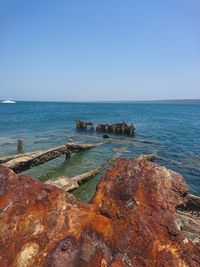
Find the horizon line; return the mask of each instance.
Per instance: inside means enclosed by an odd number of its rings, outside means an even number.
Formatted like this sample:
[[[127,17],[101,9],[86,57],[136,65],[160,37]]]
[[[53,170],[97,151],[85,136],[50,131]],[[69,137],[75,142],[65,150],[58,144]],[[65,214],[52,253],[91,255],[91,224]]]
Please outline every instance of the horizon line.
[[[70,100],[66,101],[60,100],[14,100],[17,102],[50,102],[67,103],[133,103],[150,102],[173,102],[177,101],[180,102],[184,102],[189,101],[187,102],[196,101],[200,101],[200,98],[194,98],[190,99],[168,99],[150,100],[78,100],[80,101],[74,100]],[[0,101],[2,101],[6,99],[1,99]]]

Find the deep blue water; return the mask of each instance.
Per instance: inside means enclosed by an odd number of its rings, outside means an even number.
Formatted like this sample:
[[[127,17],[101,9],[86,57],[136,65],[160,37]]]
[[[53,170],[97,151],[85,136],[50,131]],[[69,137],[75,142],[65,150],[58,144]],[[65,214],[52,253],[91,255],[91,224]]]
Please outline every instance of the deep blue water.
[[[66,142],[68,138],[72,138],[76,141],[91,142],[102,142],[102,145],[89,151],[78,153],[69,160],[65,162],[64,157],[60,158],[26,172],[42,180],[45,180],[62,175],[72,176],[94,168],[99,165],[107,159],[115,155],[126,157],[132,157],[142,153],[155,153],[159,155],[157,162],[182,174],[186,180],[190,187],[190,191],[195,194],[200,195],[200,104],[196,103],[184,103],[168,104],[164,103],[160,104],[156,103],[81,103],[25,102],[18,102],[15,104],[0,104],[0,156],[16,153],[16,142],[18,138],[23,138],[25,145],[25,151],[30,151],[43,149],[52,147]],[[98,123],[103,122],[112,123],[121,121],[132,122],[136,125],[136,133],[134,138],[126,137],[115,137],[105,140],[102,139],[101,134],[86,132],[76,132],[74,121],[77,119],[90,120]],[[86,199],[90,197],[94,191],[96,184],[100,177],[100,175],[85,184],[77,191],[77,195],[81,198]]]

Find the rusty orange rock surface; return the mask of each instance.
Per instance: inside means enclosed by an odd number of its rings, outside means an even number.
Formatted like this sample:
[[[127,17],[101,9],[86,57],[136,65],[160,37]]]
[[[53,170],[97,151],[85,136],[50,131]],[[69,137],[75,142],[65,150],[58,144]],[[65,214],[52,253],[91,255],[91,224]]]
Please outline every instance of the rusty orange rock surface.
[[[182,234],[176,221],[175,212],[176,207],[184,202],[188,189],[181,175],[153,163],[142,160],[130,159],[118,159],[104,176],[97,187],[97,191],[91,203],[84,203],[79,201],[73,196],[53,186],[44,184],[37,180],[30,177],[17,175],[7,168],[0,166],[0,267],[15,266],[47,266],[58,267],[67,266],[99,266],[104,267],[109,266],[113,267],[130,266],[161,266],[165,267],[200,266],[200,248],[187,240]]]

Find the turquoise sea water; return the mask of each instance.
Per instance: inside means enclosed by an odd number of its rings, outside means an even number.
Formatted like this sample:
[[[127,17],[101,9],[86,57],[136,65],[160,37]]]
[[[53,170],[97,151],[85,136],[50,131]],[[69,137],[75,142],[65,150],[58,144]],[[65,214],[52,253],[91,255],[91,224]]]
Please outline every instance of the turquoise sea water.
[[[24,172],[44,181],[62,175],[73,176],[85,172],[98,166],[106,160],[113,156],[128,157],[133,157],[142,153],[155,153],[159,155],[157,162],[182,174],[186,180],[190,187],[190,191],[194,194],[200,195],[200,104],[191,102],[187,103],[119,103],[64,103],[42,102],[18,102],[15,104],[0,104],[0,156],[17,153],[16,148],[18,138],[24,138],[25,152],[50,148],[65,143],[70,137],[76,141],[96,143],[102,143],[101,145],[91,150],[77,153],[69,160],[65,160],[64,156],[38,167],[32,169]],[[129,137],[113,136],[112,138],[104,140],[101,134],[86,132],[76,132],[75,123],[73,122],[77,119],[92,121],[99,123],[110,123],[119,122],[123,120],[127,122],[133,122],[136,127],[135,137]],[[102,175],[99,175],[82,186],[74,193],[82,199],[88,200],[94,192],[98,181]]]

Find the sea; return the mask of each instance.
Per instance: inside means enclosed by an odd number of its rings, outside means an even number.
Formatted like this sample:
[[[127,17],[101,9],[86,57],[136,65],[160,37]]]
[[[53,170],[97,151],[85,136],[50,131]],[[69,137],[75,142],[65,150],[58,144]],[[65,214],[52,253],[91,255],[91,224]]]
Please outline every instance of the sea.
[[[27,170],[24,174],[32,176],[42,181],[46,181],[63,175],[71,177],[86,172],[99,166],[106,161],[113,157],[135,157],[141,154],[154,153],[158,155],[156,162],[177,172],[182,174],[189,186],[191,194],[200,195],[200,101],[177,101],[143,102],[83,103],[41,102],[26,102],[20,101],[15,104],[0,104],[0,156],[4,156],[13,154],[17,154],[17,139],[23,139],[24,143],[24,152],[36,151],[50,148],[66,143],[70,138],[77,142],[99,144],[95,148],[74,154],[67,160],[62,156],[43,165]],[[117,123],[123,121],[134,124],[136,128],[134,137],[110,135],[110,139],[103,139],[101,133],[86,131],[77,131],[75,125],[77,119],[99,123]],[[94,194],[98,183],[103,173],[101,173],[77,189],[74,193],[78,198],[88,202]]]

